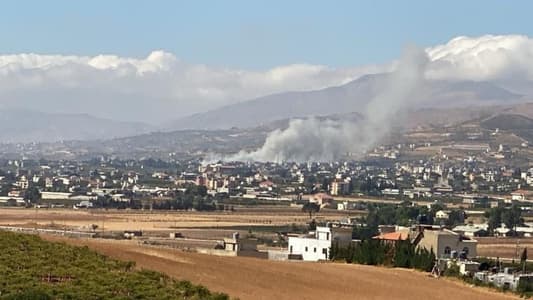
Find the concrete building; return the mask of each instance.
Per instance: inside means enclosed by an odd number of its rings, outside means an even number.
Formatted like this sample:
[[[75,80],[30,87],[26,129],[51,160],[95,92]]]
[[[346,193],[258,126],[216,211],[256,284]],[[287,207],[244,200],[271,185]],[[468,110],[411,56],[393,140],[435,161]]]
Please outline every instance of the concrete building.
[[[28,189],[29,185],[29,183],[27,177],[23,175],[23,176],[20,177],[16,183],[16,184],[19,188],[23,190]]]
[[[319,193],[312,195],[309,200],[309,202],[315,203],[323,207],[327,205],[330,205],[333,201],[334,200],[333,197],[325,193]]]
[[[41,199],[46,200],[68,200],[72,194],[71,193],[57,192],[42,192],[41,195]]]
[[[352,228],[332,227],[322,227],[318,226],[316,231],[304,236],[293,237],[289,237],[289,254],[301,256],[301,259],[305,261],[312,261],[327,260],[329,257],[329,253],[333,242],[337,242],[342,246],[348,245],[352,240]]]
[[[448,212],[441,210],[440,210],[436,212],[435,216],[437,219],[446,220],[450,217],[449,216]]]
[[[345,195],[349,194],[350,190],[350,184],[347,182],[340,180],[334,180],[331,184],[331,192],[330,190],[331,195]]]
[[[488,234],[488,224],[484,223],[486,224],[468,225],[460,225],[456,226],[451,230],[459,234],[461,234],[465,236],[470,237],[487,236]]]
[[[454,254],[458,256],[473,257],[477,256],[477,241],[465,236],[447,229],[436,228],[427,226],[416,226],[411,232],[409,235],[412,240],[418,247],[425,248],[428,250],[433,250],[437,258],[450,258],[454,256]]]
[[[480,272],[476,272],[474,275],[475,278],[485,283],[491,283],[495,286],[501,288],[513,290],[516,290],[520,283],[533,284],[533,273],[526,273],[516,272],[511,268],[504,268],[503,272],[492,274],[486,271]]]

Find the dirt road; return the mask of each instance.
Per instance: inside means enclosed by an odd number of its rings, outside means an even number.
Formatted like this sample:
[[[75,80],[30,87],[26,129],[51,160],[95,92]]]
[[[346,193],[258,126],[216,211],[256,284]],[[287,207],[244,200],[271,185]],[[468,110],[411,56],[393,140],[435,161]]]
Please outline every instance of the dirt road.
[[[387,299],[467,299],[471,300],[492,299],[519,299],[515,296],[506,295],[480,288],[468,286],[458,281],[431,278],[427,274],[410,270],[330,263],[279,262],[240,257],[220,257],[184,252],[177,250],[145,247],[130,241],[113,241],[89,239],[70,239],[59,237],[44,237],[49,240],[62,241],[76,245],[85,245],[102,253],[118,259],[136,261],[138,267],[160,271],[179,279],[184,279],[207,286],[211,290],[224,292],[243,300],[252,299],[370,299],[374,300]]]

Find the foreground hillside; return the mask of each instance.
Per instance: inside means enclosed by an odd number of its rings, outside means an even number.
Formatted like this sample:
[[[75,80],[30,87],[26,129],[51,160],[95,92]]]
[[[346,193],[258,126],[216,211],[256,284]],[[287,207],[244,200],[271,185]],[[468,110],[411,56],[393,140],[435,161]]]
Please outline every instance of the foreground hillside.
[[[63,240],[76,245],[86,245],[99,252],[116,258],[136,261],[138,266],[163,272],[177,279],[185,279],[200,283],[212,290],[226,292],[243,300],[250,299],[371,299],[375,300],[396,299],[468,299],[472,300],[491,299],[498,300],[519,298],[514,296],[468,286],[460,282],[446,279],[436,279],[425,273],[403,269],[392,269],[359,265],[328,263],[281,262],[239,257],[220,257],[184,252],[177,250],[140,246],[134,241],[116,241],[69,239],[54,237],[46,237],[54,241]]]
[[[36,236],[4,232],[0,232],[0,299],[227,299],[226,295],[210,293],[205,287],[195,286],[186,281],[177,281],[157,272],[144,270],[134,270],[135,263],[110,259],[85,247],[75,247],[64,244],[45,241]]]

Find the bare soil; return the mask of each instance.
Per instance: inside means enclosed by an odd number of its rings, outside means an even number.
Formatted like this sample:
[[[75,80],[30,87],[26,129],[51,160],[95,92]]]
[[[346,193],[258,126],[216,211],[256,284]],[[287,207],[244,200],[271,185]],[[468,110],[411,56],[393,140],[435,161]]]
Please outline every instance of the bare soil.
[[[98,230],[110,230],[114,231],[129,230],[139,230],[148,231],[167,230],[175,228],[209,228],[239,226],[270,226],[294,224],[305,224],[309,222],[309,216],[298,208],[290,208],[286,207],[276,208],[269,207],[260,209],[239,209],[233,212],[151,211],[123,210],[96,210],[46,209],[0,208],[0,225],[54,227],[62,226],[75,229],[87,229],[93,224],[98,225]],[[345,212],[340,212],[333,210],[326,210],[312,216],[319,222],[335,221],[352,214]]]
[[[335,263],[282,262],[240,257],[218,257],[163,248],[141,246],[134,241],[117,241],[90,239],[74,239],[52,236],[43,236],[48,240],[65,242],[75,245],[84,245],[104,254],[118,259],[135,261],[138,267],[160,271],[178,279],[185,279],[205,286],[212,290],[226,293],[244,300],[249,299],[384,299],[468,299],[472,300],[491,299],[519,299],[512,295],[495,292],[487,289],[468,286],[458,280],[436,279],[425,273],[410,270]]]
[[[492,257],[496,257],[512,259],[519,259],[523,249],[527,247],[529,250],[533,249],[533,238],[499,238],[489,237],[483,238],[479,237],[475,239],[478,240],[477,253],[479,256]]]

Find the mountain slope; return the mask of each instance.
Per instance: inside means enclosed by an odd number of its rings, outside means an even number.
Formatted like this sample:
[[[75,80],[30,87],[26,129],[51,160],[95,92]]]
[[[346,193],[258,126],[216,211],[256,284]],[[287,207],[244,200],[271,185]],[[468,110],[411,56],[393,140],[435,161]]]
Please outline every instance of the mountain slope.
[[[82,140],[105,139],[127,136],[148,132],[152,130],[151,126],[142,123],[113,121],[113,120],[98,118],[85,114],[56,114],[46,113],[30,110],[8,109],[10,110],[0,110],[0,143],[25,142],[51,142],[65,140]]]
[[[266,96],[213,110],[205,113],[201,113],[180,119],[167,125],[168,129],[176,130],[183,129],[208,129],[238,127],[243,128],[257,126],[276,120],[313,115],[327,115],[351,112],[357,112],[364,113],[365,105],[374,98],[386,84],[388,74],[378,74],[374,75],[367,75],[341,86],[312,91],[283,93]],[[508,91],[488,82],[461,81],[457,82],[445,81],[430,81],[422,87],[418,96],[418,107],[457,107],[465,105],[473,106],[478,105],[508,104],[511,102],[520,101],[521,96]]]

